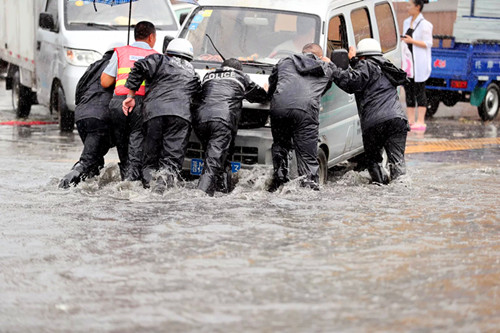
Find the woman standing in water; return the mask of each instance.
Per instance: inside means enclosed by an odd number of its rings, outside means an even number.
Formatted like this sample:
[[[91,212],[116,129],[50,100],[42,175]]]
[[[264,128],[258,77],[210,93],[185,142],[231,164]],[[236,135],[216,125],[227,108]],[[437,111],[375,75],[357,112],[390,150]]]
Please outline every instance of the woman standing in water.
[[[407,7],[409,16],[404,22],[403,27],[404,35],[402,39],[405,45],[403,45],[403,63],[409,62],[406,70],[411,82],[405,87],[407,110],[409,123],[412,130],[421,131],[425,131],[426,127],[425,120],[427,101],[425,90],[425,83],[431,73],[431,49],[433,41],[432,33],[433,29],[433,25],[423,17],[422,12],[424,5],[429,0],[410,0]],[[418,113],[417,119],[415,122],[416,105]],[[408,56],[404,57],[405,49]]]

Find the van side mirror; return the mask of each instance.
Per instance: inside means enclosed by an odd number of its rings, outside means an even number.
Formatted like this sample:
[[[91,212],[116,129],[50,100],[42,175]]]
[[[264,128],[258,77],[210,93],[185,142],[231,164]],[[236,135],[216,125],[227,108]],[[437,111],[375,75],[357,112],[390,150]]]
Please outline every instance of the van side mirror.
[[[174,37],[168,35],[167,34],[164,38],[162,50],[162,51],[165,55],[165,53],[169,44],[174,38]]]
[[[39,18],[39,27],[43,28],[41,29],[53,30],[55,27],[54,19],[52,15],[53,14],[45,13],[40,13]]]
[[[335,49],[331,54],[330,58],[335,65],[340,68],[344,70],[346,70],[349,66],[349,62],[348,51],[344,49]]]

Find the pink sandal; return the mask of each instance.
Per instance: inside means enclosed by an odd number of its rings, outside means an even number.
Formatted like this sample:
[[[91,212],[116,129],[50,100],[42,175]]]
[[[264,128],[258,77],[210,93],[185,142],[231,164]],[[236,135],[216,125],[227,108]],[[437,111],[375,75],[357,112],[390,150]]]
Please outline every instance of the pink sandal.
[[[427,126],[426,124],[417,124],[415,123],[410,126],[411,130],[418,131],[425,131]]]

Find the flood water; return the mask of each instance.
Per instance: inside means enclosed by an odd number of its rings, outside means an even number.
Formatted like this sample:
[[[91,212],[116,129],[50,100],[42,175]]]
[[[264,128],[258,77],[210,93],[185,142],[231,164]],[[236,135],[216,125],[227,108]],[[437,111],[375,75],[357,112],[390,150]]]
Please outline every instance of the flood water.
[[[137,184],[118,181],[115,149],[108,154],[108,164],[100,176],[68,190],[59,190],[56,184],[78,158],[82,146],[77,135],[60,135],[56,125],[26,127],[0,126],[0,332],[334,332],[415,331],[478,332],[497,331],[500,326],[500,149],[498,144],[479,149],[407,155],[408,175],[398,182],[382,187],[369,184],[368,172],[354,172],[349,164],[330,170],[328,183],[318,192],[299,188],[294,181],[277,194],[264,191],[271,169],[263,167],[240,171],[235,192],[207,197],[194,190],[197,180],[181,182],[163,195],[154,194]],[[430,125],[429,133],[411,140],[437,139],[439,127],[449,137],[497,136],[498,122],[487,124],[444,117]],[[6,93],[0,96],[1,120],[14,119]],[[32,119],[47,118],[47,110],[36,106]]]

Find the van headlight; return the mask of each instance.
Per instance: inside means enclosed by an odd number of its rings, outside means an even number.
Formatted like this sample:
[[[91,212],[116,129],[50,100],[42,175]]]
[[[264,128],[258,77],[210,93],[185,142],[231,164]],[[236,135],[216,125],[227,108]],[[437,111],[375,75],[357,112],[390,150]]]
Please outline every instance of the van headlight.
[[[75,66],[79,66],[86,67],[98,60],[101,59],[102,55],[96,51],[84,50],[73,49],[69,48],[65,48],[66,54],[66,59],[68,63]]]

